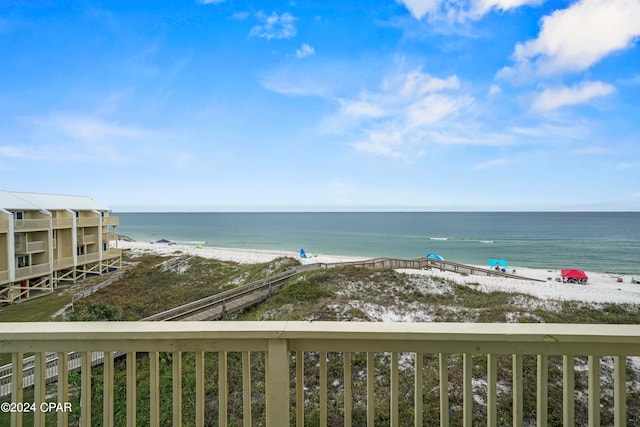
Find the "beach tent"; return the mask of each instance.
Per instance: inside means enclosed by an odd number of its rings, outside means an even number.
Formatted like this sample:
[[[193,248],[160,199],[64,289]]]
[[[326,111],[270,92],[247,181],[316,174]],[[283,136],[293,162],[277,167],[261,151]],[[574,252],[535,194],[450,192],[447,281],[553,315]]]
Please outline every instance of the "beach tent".
[[[301,248],[300,251],[299,256],[302,258],[307,258],[307,256],[303,248]]]
[[[584,271],[575,269],[565,269],[561,270],[562,277],[563,277],[571,279],[577,279],[588,280],[588,276],[586,275]]]
[[[507,261],[503,259],[495,259],[491,258],[488,260],[491,268],[493,268],[498,265],[504,267],[504,268],[508,268]]]
[[[441,256],[437,254],[433,253],[429,253],[429,254],[425,256],[425,258],[432,259],[441,260],[439,261],[444,261],[444,258]]]

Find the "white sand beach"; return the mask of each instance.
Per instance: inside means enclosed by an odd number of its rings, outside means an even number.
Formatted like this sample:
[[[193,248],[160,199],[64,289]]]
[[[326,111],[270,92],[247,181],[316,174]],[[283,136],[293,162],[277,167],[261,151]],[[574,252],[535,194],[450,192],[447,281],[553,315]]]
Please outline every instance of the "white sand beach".
[[[490,277],[478,275],[463,275],[451,272],[444,272],[436,269],[426,270],[401,269],[397,271],[409,274],[430,275],[444,278],[459,284],[470,283],[479,285],[478,289],[487,292],[498,291],[527,294],[541,299],[561,301],[568,300],[595,303],[619,303],[640,304],[640,284],[633,284],[629,276],[622,277],[623,282],[617,282],[618,277],[607,273],[587,272],[589,279],[586,285],[557,282],[556,278],[560,277],[560,271],[528,268],[512,266],[517,275],[546,281],[542,282],[496,277]],[[240,249],[158,243],[118,241],[118,247],[136,252],[151,252],[163,255],[181,253],[203,257],[241,263],[258,263],[265,262],[284,256],[299,259],[302,264],[346,262],[368,259],[367,257],[354,257],[307,253],[309,258],[300,258],[297,252],[251,249]],[[485,268],[489,266],[478,266]]]

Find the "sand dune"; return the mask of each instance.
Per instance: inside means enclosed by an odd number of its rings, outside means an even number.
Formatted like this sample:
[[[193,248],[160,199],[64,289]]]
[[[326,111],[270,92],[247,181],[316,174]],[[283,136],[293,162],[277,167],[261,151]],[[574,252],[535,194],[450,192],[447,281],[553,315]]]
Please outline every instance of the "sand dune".
[[[623,283],[617,281],[618,277],[607,273],[587,272],[589,279],[587,284],[583,285],[557,282],[556,278],[560,277],[560,271],[527,268],[515,266],[517,275],[544,280],[545,283],[532,281],[475,275],[465,275],[449,272],[442,272],[435,269],[426,271],[422,270],[402,269],[397,271],[409,274],[430,275],[445,278],[459,284],[468,283],[478,284],[478,289],[488,292],[499,291],[528,294],[542,299],[580,301],[596,303],[619,303],[640,304],[640,284],[631,284],[631,277],[622,277]],[[284,256],[297,258],[304,264],[321,262],[328,263],[363,260],[367,257],[354,257],[319,254],[307,254],[311,257],[304,259],[300,258],[297,252],[251,249],[239,249],[184,245],[118,241],[118,247],[136,252],[152,252],[164,255],[170,255],[179,252],[209,258],[242,263],[257,263],[266,262]]]

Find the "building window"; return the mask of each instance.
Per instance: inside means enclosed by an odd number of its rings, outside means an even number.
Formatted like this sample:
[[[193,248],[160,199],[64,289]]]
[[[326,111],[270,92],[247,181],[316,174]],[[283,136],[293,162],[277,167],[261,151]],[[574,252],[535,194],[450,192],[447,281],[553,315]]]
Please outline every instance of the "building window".
[[[85,251],[85,247],[83,246],[78,246],[77,249],[77,255],[84,255]]]
[[[19,211],[20,212],[15,212],[15,219],[17,220],[21,220],[25,219],[25,212]]]
[[[20,268],[26,267],[29,266],[29,256],[27,255],[19,255],[21,256],[17,256],[17,267]]]

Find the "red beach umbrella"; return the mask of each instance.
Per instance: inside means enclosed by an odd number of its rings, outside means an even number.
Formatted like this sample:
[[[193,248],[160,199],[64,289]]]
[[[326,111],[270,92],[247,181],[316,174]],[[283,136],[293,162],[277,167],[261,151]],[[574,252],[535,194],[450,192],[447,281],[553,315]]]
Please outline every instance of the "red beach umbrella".
[[[582,279],[587,280],[588,278],[584,271],[576,269],[562,269],[561,272],[562,276],[567,278],[576,279]]]

